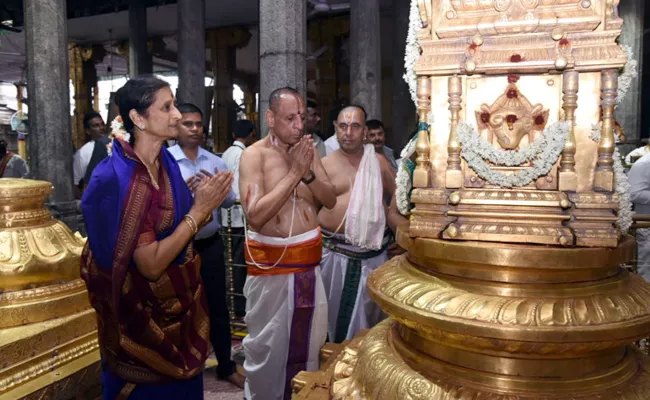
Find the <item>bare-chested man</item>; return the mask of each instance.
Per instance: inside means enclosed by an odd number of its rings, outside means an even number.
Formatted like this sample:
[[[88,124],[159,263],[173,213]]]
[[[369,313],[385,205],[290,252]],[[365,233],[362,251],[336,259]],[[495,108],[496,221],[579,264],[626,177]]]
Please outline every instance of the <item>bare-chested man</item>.
[[[246,321],[249,335],[243,341],[247,379],[245,393],[246,399],[274,400],[291,397],[291,379],[301,370],[317,371],[320,347],[325,343],[327,331],[327,300],[319,267],[322,251],[322,240],[316,213],[321,206],[332,208],[336,202],[333,187],[315,150],[312,138],[303,135],[306,110],[303,98],[294,89],[284,88],[273,92],[269,99],[269,108],[265,116],[269,129],[269,135],[243,151],[240,163],[240,193],[248,227],[245,250],[249,274],[243,291],[247,299]]]
[[[334,186],[337,199],[336,205],[332,210],[322,209],[318,214],[324,237],[324,244],[321,270],[328,298],[328,332],[331,341],[340,342],[351,338],[360,330],[371,327],[385,317],[379,308],[367,295],[366,282],[369,274],[387,260],[386,250],[389,240],[386,228],[386,211],[395,190],[392,168],[386,159],[377,155],[372,144],[365,144],[367,131],[365,111],[361,107],[351,106],[343,109],[335,122],[336,137],[340,145],[339,149],[323,159],[323,165]]]

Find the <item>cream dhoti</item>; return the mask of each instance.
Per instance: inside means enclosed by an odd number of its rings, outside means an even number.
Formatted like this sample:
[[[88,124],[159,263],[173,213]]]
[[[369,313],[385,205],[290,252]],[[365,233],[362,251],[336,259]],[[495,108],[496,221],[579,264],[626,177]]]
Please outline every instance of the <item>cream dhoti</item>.
[[[386,317],[377,304],[372,301],[368,294],[366,284],[369,274],[388,260],[386,249],[388,242],[388,235],[384,236],[381,248],[377,250],[364,250],[359,247],[346,243],[344,234],[337,234],[330,238],[330,233],[323,231],[325,237],[323,243],[323,253],[321,263],[321,270],[328,301],[328,326],[329,340],[337,343],[352,339],[360,330],[367,329],[375,325]]]
[[[321,230],[316,229],[295,237],[285,239],[265,236],[249,231],[247,235],[245,256],[248,267],[248,275],[244,288],[244,294],[247,300],[245,321],[248,328],[248,334],[243,341],[245,356],[244,368],[247,376],[245,391],[245,398],[251,400],[263,400],[288,399],[291,395],[291,380],[300,370],[315,371],[319,369],[319,352],[326,339],[327,331],[327,302],[319,265],[322,249]]]

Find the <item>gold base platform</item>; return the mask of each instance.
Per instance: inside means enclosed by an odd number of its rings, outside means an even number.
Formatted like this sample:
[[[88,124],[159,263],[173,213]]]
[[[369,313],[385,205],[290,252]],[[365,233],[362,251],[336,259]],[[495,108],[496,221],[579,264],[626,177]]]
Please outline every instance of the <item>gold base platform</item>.
[[[650,331],[650,284],[619,266],[633,255],[634,241],[626,236],[617,248],[574,248],[453,241],[406,237],[402,232],[397,239],[408,251],[408,255],[395,258],[376,270],[368,279],[368,288],[372,298],[391,318],[350,342],[322,372],[300,374],[293,383],[297,399],[322,399],[547,400],[638,400],[650,398],[650,359],[631,345]]]
[[[0,399],[94,399],[100,396],[100,372],[96,314],[89,302],[85,284],[79,277],[81,251],[85,242],[62,223],[54,219],[43,204],[53,189],[48,182],[17,179],[0,179],[0,202],[3,206],[0,212]]]

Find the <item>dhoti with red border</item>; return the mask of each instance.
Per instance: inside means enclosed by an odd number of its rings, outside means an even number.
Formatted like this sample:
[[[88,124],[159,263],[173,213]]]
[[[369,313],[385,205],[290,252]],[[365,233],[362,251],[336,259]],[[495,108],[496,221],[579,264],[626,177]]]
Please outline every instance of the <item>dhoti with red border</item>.
[[[288,239],[270,237],[251,232],[247,235],[245,253],[248,269],[248,276],[243,290],[247,300],[245,321],[248,328],[248,334],[243,341],[245,356],[244,368],[247,376],[245,398],[251,400],[289,399],[291,395],[291,380],[301,370],[316,371],[319,367],[319,352],[327,337],[327,300],[319,267],[322,251],[322,240],[320,230],[316,229]]]

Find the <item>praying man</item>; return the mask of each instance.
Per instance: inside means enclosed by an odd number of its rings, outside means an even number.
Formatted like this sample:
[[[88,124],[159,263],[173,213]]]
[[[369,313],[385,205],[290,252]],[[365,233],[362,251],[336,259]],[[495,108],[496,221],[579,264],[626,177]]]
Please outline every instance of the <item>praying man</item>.
[[[287,399],[291,397],[291,380],[300,370],[315,371],[319,369],[319,353],[327,334],[327,300],[319,266],[322,252],[322,238],[318,223],[317,211],[319,207],[333,208],[336,202],[334,189],[315,149],[312,137],[305,134],[306,105],[302,97],[295,89],[283,88],[271,92],[265,117],[269,130],[268,135],[243,151],[240,163],[240,194],[246,222],[245,256],[248,270],[244,293],[247,300],[245,321],[249,332],[243,341],[246,377],[245,398],[249,400],[266,400]]]
[[[366,283],[369,274],[389,259],[386,253],[390,238],[386,216],[395,188],[392,168],[386,158],[377,154],[373,145],[367,143],[366,113],[361,106],[348,106],[341,110],[334,124],[336,137],[340,148],[322,160],[325,171],[332,181],[337,199],[334,209],[321,209],[318,216],[323,236],[323,251],[321,270],[328,298],[328,331],[330,340],[337,343],[351,339],[359,331],[374,326],[385,317],[378,305],[369,298]]]

